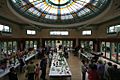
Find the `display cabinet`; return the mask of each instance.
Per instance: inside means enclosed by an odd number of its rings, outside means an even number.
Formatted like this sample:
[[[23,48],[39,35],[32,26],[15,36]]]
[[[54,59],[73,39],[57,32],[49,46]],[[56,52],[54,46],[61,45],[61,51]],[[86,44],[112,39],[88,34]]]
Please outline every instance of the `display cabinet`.
[[[50,80],[54,78],[64,78],[64,79],[69,77],[70,80],[71,80],[72,72],[71,74],[70,68],[65,58],[64,59],[64,55],[62,54],[63,53],[58,51],[57,53],[53,53],[52,61],[49,74],[50,78]]]

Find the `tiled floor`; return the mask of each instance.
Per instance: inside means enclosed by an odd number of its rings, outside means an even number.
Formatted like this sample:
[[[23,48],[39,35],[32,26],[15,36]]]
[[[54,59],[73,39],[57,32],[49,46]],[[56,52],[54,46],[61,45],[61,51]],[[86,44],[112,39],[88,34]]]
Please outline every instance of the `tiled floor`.
[[[71,52],[69,55],[69,56],[68,60],[67,60],[71,70],[72,74],[72,80],[81,80],[80,69],[80,59],[72,54]],[[25,73],[22,73],[18,74],[18,76],[19,80],[27,80],[25,77]],[[49,66],[47,69],[47,75],[46,76],[47,80],[50,80],[49,77],[48,73],[49,75]],[[36,59],[33,61],[36,63],[40,63],[40,60]],[[2,79],[5,80],[9,80],[7,79]],[[57,80],[59,79],[54,79]],[[63,80],[63,79],[62,78],[62,80]]]

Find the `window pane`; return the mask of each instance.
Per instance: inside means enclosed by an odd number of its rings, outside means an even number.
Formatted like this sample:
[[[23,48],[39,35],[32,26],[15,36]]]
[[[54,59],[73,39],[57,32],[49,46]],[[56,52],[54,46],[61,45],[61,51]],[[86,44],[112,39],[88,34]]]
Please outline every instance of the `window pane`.
[[[13,41],[13,52],[16,52],[17,50],[17,42],[15,41]]]
[[[33,41],[30,41],[30,48],[33,48],[34,44],[33,46]]]
[[[104,58],[106,55],[105,56],[106,49],[105,42],[102,42],[101,45],[101,53],[102,51]]]
[[[50,35],[69,35],[68,31],[50,31]]]
[[[35,35],[36,33],[36,31],[34,30],[27,30],[27,34]]]
[[[111,49],[110,46],[110,42],[106,42],[106,57],[110,59],[110,53]]]
[[[5,32],[9,32],[10,28],[9,30],[9,26],[4,26],[4,30]]]
[[[85,30],[87,31],[82,31],[82,35],[91,35],[91,30]]]
[[[116,56],[117,58],[117,44],[113,42],[111,44],[111,56],[112,60],[117,61]]]
[[[0,24],[0,31],[3,31],[3,25]]]
[[[29,41],[26,41],[25,44],[25,48],[28,49],[29,47]]]
[[[118,61],[120,64],[120,43],[118,43]]]
[[[8,49],[8,54],[11,54],[12,52],[12,42],[8,42],[7,51]]]
[[[4,42],[4,47],[3,48],[5,53],[7,53],[7,42]]]
[[[37,49],[37,41],[34,41],[34,49]]]

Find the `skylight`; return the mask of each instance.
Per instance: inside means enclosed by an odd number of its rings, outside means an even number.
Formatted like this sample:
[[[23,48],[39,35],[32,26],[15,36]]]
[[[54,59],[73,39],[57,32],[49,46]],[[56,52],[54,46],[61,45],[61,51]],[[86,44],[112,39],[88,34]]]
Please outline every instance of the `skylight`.
[[[69,21],[67,22],[70,23],[69,19],[70,20],[74,19],[74,21],[71,21],[75,23],[78,22],[82,21],[86,19],[86,20],[92,17],[94,17],[104,10],[108,4],[110,0],[9,0],[13,8],[22,15],[23,15],[23,16],[36,21],[39,22],[45,22],[44,19],[47,20],[51,20],[50,22],[50,24],[53,19],[53,21],[55,20],[61,23],[60,21]],[[55,21],[54,23],[56,23]]]

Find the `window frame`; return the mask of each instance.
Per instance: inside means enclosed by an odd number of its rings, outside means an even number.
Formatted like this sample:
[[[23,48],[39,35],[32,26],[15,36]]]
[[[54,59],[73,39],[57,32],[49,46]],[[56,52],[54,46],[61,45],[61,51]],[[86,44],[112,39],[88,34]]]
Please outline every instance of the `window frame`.
[[[84,36],[91,36],[92,34],[92,30],[90,29],[88,30],[84,30],[83,29],[81,34]],[[84,31],[86,31],[86,33],[87,34],[83,34]],[[89,31],[90,31],[90,34],[87,33]]]
[[[119,32],[120,32],[120,30],[117,29],[119,25],[119,29],[120,28],[120,24],[116,24],[118,25],[109,25],[111,26],[107,27],[107,34],[115,34]],[[111,29],[112,30],[114,31],[110,31],[110,30],[110,28],[112,28],[113,26],[113,29]],[[118,31],[117,32],[117,30],[118,30]]]
[[[5,33],[11,33],[12,31],[12,29],[9,25],[0,24],[0,27],[2,25],[3,27],[4,28],[0,30],[0,32]],[[8,29],[7,30],[7,28],[8,28]]]
[[[49,34],[50,36],[69,36],[69,31],[66,30],[51,30],[51,31],[49,31]],[[67,32],[67,34],[61,34],[65,32]],[[51,34],[51,32],[55,32]],[[57,34],[57,32],[59,33]],[[55,33],[56,32],[56,33]]]
[[[26,34],[29,35],[36,35],[37,33],[37,31],[33,29],[26,29]],[[28,30],[32,32],[29,34],[28,34],[27,30],[28,32]],[[35,34],[31,33],[34,31],[35,31]]]

